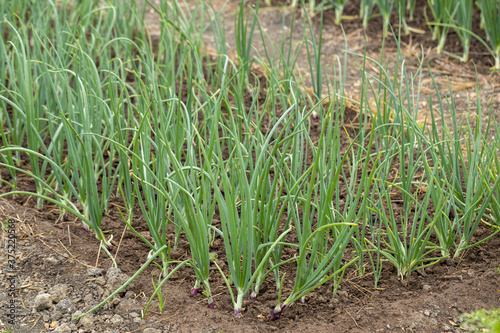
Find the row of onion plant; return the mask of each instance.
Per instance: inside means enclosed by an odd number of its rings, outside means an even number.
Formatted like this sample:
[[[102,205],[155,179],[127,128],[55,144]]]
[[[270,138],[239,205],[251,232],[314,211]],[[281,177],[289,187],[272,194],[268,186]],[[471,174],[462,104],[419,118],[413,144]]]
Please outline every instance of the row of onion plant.
[[[0,50],[3,56],[0,100],[2,127],[1,165],[11,174],[10,190],[0,196],[30,194],[38,198],[39,209],[44,201],[57,205],[65,221],[71,213],[94,231],[98,240],[113,261],[111,238],[104,235],[101,223],[114,195],[123,199],[123,220],[129,230],[145,243],[144,264],[125,285],[110,294],[99,306],[113,297],[154,262],[161,273],[150,299],[161,298],[162,286],[183,266],[194,271],[192,294],[197,296],[202,289],[210,308],[214,307],[210,274],[216,267],[224,280],[233,303],[235,316],[242,316],[244,298],[257,299],[264,283],[274,280],[277,304],[269,318],[276,319],[296,301],[305,302],[309,292],[328,283],[335,294],[348,267],[363,275],[369,261],[377,285],[383,263],[391,263],[401,278],[449,256],[459,257],[463,251],[494,236],[499,230],[498,127],[491,119],[484,125],[479,100],[475,118],[459,126],[452,97],[444,103],[437,86],[438,106],[430,105],[430,126],[420,123],[420,86],[423,58],[416,73],[409,73],[399,50],[394,72],[388,70],[387,66],[362,54],[344,53],[361,61],[362,90],[357,123],[351,125],[346,117],[345,76],[347,65],[336,59],[334,80],[326,84],[321,59],[321,37],[315,40],[312,23],[305,16],[304,44],[294,45],[287,41],[284,28],[281,43],[271,42],[259,23],[256,10],[247,12],[241,4],[236,19],[237,60],[228,57],[223,24],[210,4],[200,3],[189,12],[176,2],[162,2],[161,7],[150,6],[163,18],[158,45],[152,45],[144,23],[144,7],[135,5],[125,12],[118,2],[75,4],[66,1],[59,7],[50,3],[35,10],[41,12],[24,21],[12,16],[3,23],[7,38]],[[303,89],[304,79],[294,71],[296,59],[303,51],[307,56],[314,90],[311,95]],[[201,33],[209,26],[216,39],[217,57],[203,57]],[[189,258],[181,261],[171,257],[171,242],[176,246],[181,238],[189,243]],[[29,174],[35,182],[35,194],[16,187],[16,174]],[[251,53],[253,33],[258,31],[265,47],[265,59]],[[494,229],[486,238],[472,241],[481,223]],[[449,129],[443,119],[445,109],[452,113],[453,128]],[[265,74],[253,77],[252,64],[260,64]],[[494,144],[486,144],[490,132],[497,134]],[[214,249],[214,239],[221,237],[223,247]],[[144,225],[149,230],[150,238],[137,231]],[[290,292],[283,287],[287,279],[294,285]],[[282,267],[289,267],[295,273],[286,277]],[[29,163],[27,170],[20,168],[25,157]],[[367,68],[378,68],[378,74],[372,74]],[[367,102],[370,96],[375,99],[375,106]],[[51,29],[57,21],[61,30]],[[141,216],[133,215],[137,207]]]
[[[485,0],[477,1],[477,6],[481,20],[481,27],[484,31],[484,36],[478,36],[472,29],[474,10],[474,2],[470,0],[453,1],[449,0],[428,0],[423,13],[433,39],[437,41],[436,53],[445,53],[464,62],[468,61],[471,41],[473,37],[479,40],[493,57],[494,61],[493,69],[500,70],[500,53],[499,24],[498,17],[500,10],[500,3],[496,0]],[[383,32],[385,36],[390,32],[390,23],[394,8],[403,30],[406,35],[412,30],[407,23],[407,16],[411,22],[414,18],[417,0],[360,0],[359,14],[364,30],[368,27],[369,20],[378,15],[382,16]],[[331,9],[335,10],[334,24],[341,24],[343,12],[349,1],[345,0],[301,1],[296,0],[291,2],[291,8],[301,5],[308,9],[311,15]],[[445,50],[447,36],[451,29],[455,31],[459,38],[463,48],[463,53],[461,57]],[[270,0],[264,0],[268,7],[272,5]],[[374,13],[376,7],[378,12]]]

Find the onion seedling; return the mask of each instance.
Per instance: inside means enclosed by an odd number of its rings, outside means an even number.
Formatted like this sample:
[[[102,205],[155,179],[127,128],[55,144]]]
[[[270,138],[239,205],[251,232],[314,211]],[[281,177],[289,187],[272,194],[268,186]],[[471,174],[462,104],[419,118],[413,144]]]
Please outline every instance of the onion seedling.
[[[391,14],[392,14],[392,10],[394,3],[395,0],[376,0],[377,5],[383,21],[383,36],[387,36],[388,34],[389,27]]]
[[[467,31],[472,31],[472,24],[473,4],[473,0],[459,0],[456,16],[457,26],[464,28],[455,30],[461,41],[463,49],[463,55],[460,60],[463,62],[467,62],[468,60],[471,37],[471,34]]]
[[[408,26],[406,22],[405,14],[407,7],[406,0],[397,0],[396,7],[397,5],[397,10],[399,18],[400,25],[402,25],[403,31],[405,35],[408,35],[409,34],[409,30]]]
[[[43,180],[29,171],[16,167],[16,166],[0,163],[0,166],[2,166],[15,169],[18,172],[29,175],[41,184],[43,188],[43,194],[23,191],[13,191],[2,194],[0,197],[21,194],[34,196],[42,200],[51,202],[74,215],[84,223],[92,227],[96,234],[96,238],[100,241],[102,248],[112,261],[114,266],[116,267],[116,263],[113,257],[108,250],[111,246],[110,242],[112,238],[106,239],[101,229],[96,226],[93,220],[90,220],[87,215],[82,214],[74,204],[61,198],[61,194],[57,193],[52,187]],[[50,165],[59,184],[67,184],[70,192],[76,198],[81,202],[80,196],[69,177],[65,174],[64,170],[47,156],[22,147],[10,147],[0,148],[0,154],[10,151],[18,150],[19,151],[29,155],[34,155],[39,159]]]
[[[376,2],[377,1],[369,0],[361,0],[360,11],[360,18],[362,18],[362,22],[363,28],[364,29],[366,30],[368,23],[369,20],[372,14],[374,6]]]
[[[31,55],[28,38],[28,28],[21,22],[20,32],[15,28],[13,24],[7,21],[6,23],[15,36],[15,40],[10,42],[12,49],[13,57],[9,75],[13,90],[8,90],[11,96],[11,101],[2,96],[0,98],[12,106],[14,113],[20,113],[13,120],[17,122],[11,128],[11,135],[21,134],[13,143],[21,145],[25,130],[27,141],[27,148],[33,151],[38,151],[43,141],[39,133],[42,133],[41,128],[42,108],[36,101],[34,94],[37,95],[37,87],[33,79],[33,74],[38,72],[32,66]],[[30,163],[31,171],[34,175],[36,179],[44,179],[46,164],[40,167],[37,155],[30,155]],[[34,181],[38,195],[43,194],[43,185],[37,180]],[[42,209],[43,201],[39,195],[37,203],[37,207]]]
[[[454,19],[455,14],[459,6],[453,7],[457,3],[453,0],[428,0],[434,21],[432,25],[429,21],[426,15],[425,15],[429,25],[432,32],[432,40],[438,40],[437,53],[441,53],[443,51],[447,35],[450,27],[448,25],[452,23]]]
[[[312,25],[309,16],[306,12],[306,16],[304,22],[304,36],[305,40],[304,43],[306,47],[308,64],[309,64],[310,76],[311,76],[315,102],[316,104],[322,97],[323,75],[323,71],[321,63],[321,53],[323,38],[323,11],[321,12],[320,27],[320,32],[317,42]],[[306,21],[309,32],[311,38],[307,41],[306,25],[305,23]]]
[[[414,17],[414,14],[416,6],[417,0],[406,0],[407,4],[407,9],[409,12],[409,17],[410,21],[413,21]]]
[[[342,15],[345,8],[348,2],[348,0],[329,0],[327,1],[331,4],[329,5],[325,5],[325,1],[319,6],[318,6],[322,12],[323,11],[332,7],[335,9],[335,18],[334,23],[338,25],[340,25],[342,19]]]
[[[271,321],[278,319],[283,311],[294,302],[305,297],[309,292],[317,288],[333,278],[337,279],[336,284],[340,283],[344,270],[358,258],[342,265],[344,251],[351,240],[356,224],[357,205],[352,206],[347,215],[343,217],[332,204],[334,194],[338,183],[341,170],[348,153],[340,159],[339,132],[339,112],[336,112],[335,123],[332,116],[333,102],[325,115],[317,149],[312,145],[313,155],[313,165],[290,188],[294,200],[291,204],[293,217],[299,241],[299,255],[294,286],[292,291],[285,301],[277,304],[270,316]],[[361,187],[364,191],[372,180],[371,176]],[[300,188],[307,184],[307,192],[300,196]],[[313,221],[316,211],[318,216],[313,228]],[[360,188],[357,195],[358,203],[362,192]],[[352,147],[353,142],[346,151],[349,152]],[[364,210],[364,199],[360,211]],[[300,213],[298,207],[302,208]],[[298,217],[302,215],[302,220]]]
[[[495,61],[494,69],[499,71],[500,67],[500,1],[496,0],[483,0],[479,1],[481,12],[481,16],[484,20],[484,29],[486,33],[487,38],[492,47],[491,52],[494,57]]]
[[[230,107],[226,104],[226,109],[229,113],[229,126],[223,126],[227,134],[217,142],[217,151],[222,152],[221,139],[225,138],[230,155],[227,161],[218,160],[218,166],[220,177],[220,185],[212,178],[215,195],[220,213],[225,250],[231,275],[237,294],[235,299],[232,291],[229,287],[234,306],[234,315],[238,317],[241,313],[243,298],[252,286],[254,281],[262,274],[262,270],[268,265],[269,259],[275,248],[291,229],[285,230],[273,243],[264,243],[259,235],[265,230],[258,230],[259,223],[258,219],[263,217],[271,219],[263,224],[279,222],[272,221],[277,215],[269,214],[259,216],[258,212],[261,205],[261,200],[265,198],[259,190],[264,178],[267,178],[274,160],[267,157],[268,153],[272,157],[276,152],[289,138],[282,139],[284,132],[280,133],[275,140],[272,140],[282,123],[286,128],[290,124],[292,107],[285,111],[269,132],[264,142],[250,142],[250,146],[245,147],[245,143],[237,134],[240,127],[236,124],[234,115]],[[252,166],[253,170],[248,177],[247,160],[255,153],[255,161]],[[252,262],[256,254],[260,260],[253,269]],[[258,255],[262,249],[263,256]],[[274,199],[271,203],[276,206]],[[255,140],[255,136],[248,139]],[[271,211],[276,208],[270,206]]]
[[[249,89],[249,83],[250,71],[252,64],[252,59],[250,56],[250,52],[252,49],[252,43],[254,31],[258,20],[258,13],[260,5],[260,0],[257,0],[255,7],[250,10],[245,15],[245,7],[246,1],[241,1],[239,7],[238,11],[235,16],[235,40],[238,59],[238,65],[242,70],[238,71],[238,85],[239,89],[238,93],[244,95],[244,89]],[[250,22],[250,16],[252,17]]]

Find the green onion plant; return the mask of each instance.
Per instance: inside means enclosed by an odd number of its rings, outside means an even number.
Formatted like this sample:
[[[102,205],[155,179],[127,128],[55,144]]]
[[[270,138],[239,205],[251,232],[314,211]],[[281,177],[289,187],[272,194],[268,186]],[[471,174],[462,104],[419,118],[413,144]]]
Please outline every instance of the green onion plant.
[[[358,206],[352,206],[347,215],[343,216],[333,205],[333,198],[347,153],[340,159],[340,147],[336,144],[340,130],[339,123],[340,116],[338,112],[333,117],[333,102],[324,118],[324,120],[318,146],[314,151],[313,164],[300,179],[287,190],[292,191],[294,202],[293,218],[299,241],[299,252],[294,287],[290,294],[283,303],[279,302],[270,315],[271,321],[279,318],[282,312],[294,302],[305,297],[309,292],[317,288],[334,277],[339,284],[345,270],[355,259],[347,263],[342,262],[344,252],[354,232],[357,220],[356,215]],[[360,189],[357,196],[358,202],[362,192]],[[307,184],[307,188],[303,193],[301,189]],[[331,244],[330,232],[333,239],[333,244]],[[364,184],[370,184],[369,180]],[[318,218],[314,218],[317,212]],[[291,176],[291,180],[296,178]]]
[[[499,17],[500,9],[500,1],[496,0],[482,0],[478,2],[480,5],[482,18],[484,19],[484,27],[486,34],[488,40],[492,47],[492,55],[494,56],[495,62],[494,69],[496,70],[500,69],[500,21]]]
[[[467,31],[472,31],[472,24],[473,4],[473,0],[460,0],[458,4],[458,8],[456,14],[456,22],[458,26],[464,28],[464,30],[460,29],[455,30],[461,41],[463,49],[463,55],[461,59],[462,62],[467,62],[468,60],[471,37],[471,34]]]
[[[454,17],[459,6],[453,6],[457,3],[452,0],[428,0],[432,15],[433,19],[436,24],[430,24],[426,14],[425,15],[429,25],[432,32],[432,40],[438,40],[437,53],[441,53],[443,51],[446,40],[447,35],[450,27],[447,25],[453,23]]]
[[[377,6],[382,17],[383,21],[383,35],[387,37],[389,30],[390,19],[392,12],[392,11],[394,4],[394,0],[377,0]]]
[[[360,18],[362,18],[362,23],[363,29],[365,29],[366,30],[368,26],[368,22],[372,14],[374,6],[375,6],[376,2],[371,0],[361,0],[360,9]]]

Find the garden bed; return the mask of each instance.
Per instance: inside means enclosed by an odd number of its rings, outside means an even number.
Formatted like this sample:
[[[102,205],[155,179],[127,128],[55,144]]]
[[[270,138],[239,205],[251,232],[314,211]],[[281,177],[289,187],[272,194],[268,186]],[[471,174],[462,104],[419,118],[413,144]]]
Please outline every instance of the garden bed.
[[[69,212],[61,219],[60,207],[46,199],[42,208],[37,208],[37,199],[26,194],[40,192],[31,176],[41,171],[31,169],[36,166],[43,170],[43,161],[39,160],[34,163],[33,154],[20,154],[16,161],[22,170],[32,172],[25,174],[18,171],[16,181],[16,190],[23,193],[0,198],[0,217],[4,223],[2,242],[6,250],[10,233],[16,233],[14,260],[5,250],[1,252],[3,277],[2,281],[8,288],[0,292],[0,301],[4,310],[0,317],[0,328],[7,330],[15,324],[16,332],[40,332],[53,330],[59,332],[191,332],[276,331],[361,332],[457,332],[461,330],[461,314],[483,308],[494,308],[500,306],[499,287],[499,275],[500,257],[498,250],[500,241],[498,235],[470,249],[462,247],[460,256],[452,257],[459,245],[451,245],[451,256],[440,259],[440,248],[434,246],[442,241],[436,233],[432,233],[423,245],[429,250],[428,254],[415,257],[419,264],[408,267],[409,271],[395,265],[382,255],[376,261],[383,259],[380,272],[373,271],[377,266],[373,264],[374,245],[378,244],[379,251],[389,245],[389,241],[382,242],[371,239],[372,245],[363,247],[362,261],[353,258],[359,257],[355,241],[351,242],[332,259],[343,256],[339,263],[340,267],[345,267],[345,273],[333,273],[334,278],[306,294],[303,302],[297,300],[285,309],[276,321],[271,314],[280,303],[273,274],[267,275],[255,300],[250,299],[250,289],[244,298],[241,313],[234,317],[235,306],[225,280],[231,273],[227,249],[227,239],[215,233],[209,247],[210,257],[208,277],[215,309],[207,308],[207,298],[199,292],[191,296],[193,286],[198,277],[194,273],[193,266],[199,267],[197,263],[183,266],[173,273],[162,287],[161,298],[154,297],[144,320],[141,315],[154,291],[163,262],[159,260],[154,261],[158,266],[150,265],[126,288],[97,310],[78,320],[70,320],[92,309],[138,271],[146,261],[152,248],[140,239],[153,243],[150,222],[146,220],[144,211],[152,212],[154,205],[142,207],[137,200],[158,199],[161,192],[159,187],[148,195],[148,173],[141,174],[139,166],[148,166],[159,162],[153,158],[150,164],[143,163],[129,151],[124,150],[130,161],[126,170],[135,176],[128,179],[134,182],[138,181],[136,190],[137,198],[132,207],[126,207],[128,200],[118,194],[118,187],[112,188],[107,205],[109,211],[103,215],[100,227],[106,240],[113,234],[113,240],[108,248],[102,247],[95,238],[92,224],[90,232],[85,231],[79,218]],[[428,168],[422,164],[415,173],[407,192],[398,192],[400,187],[392,187],[396,193],[385,193],[375,179],[365,192],[358,191],[360,198],[371,196],[370,203],[360,203],[361,209],[371,209],[374,213],[367,214],[369,220],[394,213],[397,228],[402,228],[396,234],[403,244],[411,243],[414,235],[403,231],[403,221],[406,217],[411,221],[418,214],[428,215],[429,220],[434,219],[435,207],[431,204],[426,212],[422,213],[423,202],[431,200],[427,195],[429,188],[418,182],[429,170],[450,177],[449,183],[456,181],[454,172],[447,174],[439,168],[432,169],[436,163],[432,151],[416,149],[419,145],[427,148],[432,144],[439,145],[438,134],[444,129],[437,129],[434,137],[427,131],[428,138],[418,141],[409,134],[421,135],[426,127],[400,112],[393,111],[385,116],[382,109],[387,101],[371,91],[372,101],[363,101],[361,92],[367,93],[366,81],[370,70],[378,76],[381,72],[376,62],[370,62],[364,78],[358,69],[354,70],[355,64],[363,66],[362,58],[355,56],[349,58],[346,67],[342,67],[348,74],[345,81],[333,81],[342,87],[344,95],[336,94],[330,95],[330,99],[320,103],[315,102],[325,95],[327,90],[315,97],[316,89],[311,88],[311,78],[306,75],[298,81],[303,86],[286,93],[272,79],[276,72],[265,68],[265,61],[251,67],[248,78],[239,79],[238,74],[244,70],[221,72],[223,54],[212,51],[209,57],[201,56],[203,73],[196,73],[197,77],[206,77],[213,81],[205,86],[206,90],[195,94],[185,90],[191,82],[184,75],[176,76],[180,81],[168,83],[164,78],[157,81],[181,92],[178,99],[184,103],[202,108],[221,92],[215,84],[224,80],[221,73],[235,76],[234,85],[221,86],[228,91],[223,105],[213,104],[221,109],[215,113],[221,119],[215,132],[207,130],[211,114],[206,111],[193,112],[192,122],[199,121],[194,127],[200,134],[190,142],[184,138],[180,141],[181,152],[177,155],[179,163],[188,164],[190,153],[200,154],[195,161],[202,166],[207,153],[201,154],[199,149],[201,142],[210,143],[213,138],[218,138],[221,161],[215,159],[211,162],[219,168],[205,169],[205,174],[226,167],[229,175],[231,164],[239,165],[240,159],[230,160],[238,145],[232,146],[232,142],[225,143],[225,137],[231,137],[233,141],[241,140],[241,145],[245,145],[247,155],[256,163],[260,145],[271,151],[281,141],[275,141],[270,145],[258,136],[274,138],[282,133],[286,133],[282,142],[294,139],[304,132],[308,132],[304,142],[303,154],[307,153],[303,162],[304,170],[318,164],[324,164],[318,173],[325,172],[327,164],[337,165],[340,175],[332,202],[338,215],[329,216],[325,221],[337,216],[344,224],[338,226],[338,233],[349,224],[345,217],[356,217],[356,230],[365,231],[373,236],[381,235],[388,238],[390,223],[384,224],[378,232],[369,231],[369,224],[359,216],[355,208],[351,211],[346,201],[353,203],[353,191],[361,187],[373,170],[373,165],[386,162],[389,167],[384,175],[391,177],[384,180],[394,185],[399,181],[404,181],[398,170],[403,170],[403,174],[414,172],[410,155],[414,154],[430,161]],[[471,77],[471,64],[462,66],[457,60],[449,61],[443,56],[432,55],[431,60],[436,66],[431,66],[437,76],[438,93],[432,90],[433,83],[429,74],[425,74],[421,88],[425,96],[415,105],[411,105],[411,99],[402,94],[395,96],[395,90],[387,89],[385,94],[394,94],[391,103],[409,108],[422,107],[431,102],[438,106],[437,95],[446,82],[446,74],[454,74],[455,83],[463,79],[462,85],[457,85],[458,91],[455,105],[440,107],[435,116],[453,120],[464,113],[470,104],[464,95],[480,93],[479,104],[473,104],[473,111],[477,110],[484,129],[488,124],[489,117],[498,115],[487,112],[492,104],[485,104],[484,116],[480,113],[481,102],[490,101],[495,92],[495,84],[499,76],[488,74],[487,68],[491,65],[486,57],[478,57],[478,79],[482,84],[480,89],[471,92],[476,76]],[[157,61],[160,65],[162,57],[168,59],[169,53],[161,50],[168,45],[158,29],[153,15],[148,7],[148,22],[154,45],[155,54],[150,57],[143,55],[143,60],[138,60],[140,53],[133,53],[135,65],[129,62],[127,66],[118,66],[116,73],[125,68],[128,74],[123,75],[125,82],[112,82],[125,90],[129,102],[121,104],[121,99],[117,99],[124,114],[132,110],[137,113],[128,113],[128,124],[141,123],[154,101],[166,97],[145,94],[149,86],[139,87],[149,76],[142,72],[136,76],[130,68],[141,69],[150,74],[147,66],[139,67],[151,61]],[[191,260],[193,249],[184,231],[176,239],[176,229],[171,222],[165,225],[165,238],[170,244],[168,272],[185,260]],[[296,268],[294,259],[299,257],[302,251],[307,251],[303,258],[310,259],[313,253],[306,248],[299,250],[292,246],[285,246],[280,258],[282,262],[291,261],[281,267],[279,272],[283,282],[281,302],[293,291]],[[386,54],[390,60],[388,71],[392,73],[399,68],[393,65],[398,59],[415,51],[413,46],[421,43],[426,47],[432,47],[428,35],[403,37],[402,47],[398,53],[397,44],[388,38]],[[224,230],[224,217],[219,209],[229,191],[222,174],[211,184],[210,200],[218,203],[210,222],[213,230]],[[467,148],[478,148],[482,145],[463,140],[465,159],[458,170],[461,174],[460,191],[474,195],[467,187],[470,159],[484,167],[488,165],[483,159],[493,154],[484,153],[478,157],[467,152]],[[383,137],[370,138],[371,130],[394,136],[394,143],[405,140],[416,147],[407,150],[408,155],[392,161],[390,149],[383,153]],[[339,49],[344,43],[343,39],[329,38],[338,34],[338,28],[332,25],[325,25],[322,58],[332,58],[334,54],[342,53]],[[494,208],[488,208],[488,218],[481,219],[468,244],[479,242],[498,230],[498,222],[492,218]],[[106,153],[101,163],[94,149],[88,157],[104,165],[103,169],[110,174],[124,175],[116,171],[123,166],[118,160],[108,164],[110,157],[115,156],[104,140],[101,147]],[[354,52],[362,52],[360,21],[352,20],[345,24],[349,45],[354,42]],[[306,219],[303,215],[308,206],[302,203],[295,213],[292,208],[287,209],[285,214],[281,216],[278,233],[290,232],[285,227],[289,215],[305,224]],[[261,23],[271,34],[284,26],[276,20],[278,9],[271,7],[264,14]],[[160,144],[167,136],[159,138],[163,122],[158,122],[153,118],[145,118],[158,135],[149,134],[152,144],[157,144],[150,150],[154,155],[161,154]],[[375,19],[367,33],[369,39],[367,45],[369,54],[380,54],[377,24],[381,23]],[[363,155],[366,151],[373,154],[360,161],[369,160],[366,164],[348,160],[344,163],[334,164],[333,157],[337,153],[339,158],[353,151]],[[290,118],[291,123],[287,123],[287,108],[299,103],[305,109],[318,109],[319,116],[297,114]],[[396,74],[398,82],[419,71],[418,63],[410,60],[409,65]],[[0,192],[2,196],[12,189],[7,183],[13,183],[12,174],[4,165],[0,170],[4,184]],[[281,177],[284,184],[289,180],[276,162],[266,176],[272,181]],[[338,147],[328,142],[324,143],[329,152],[325,157],[314,157],[315,148],[325,141],[325,137],[334,139]],[[465,125],[464,138],[480,137],[482,144],[486,138],[480,136],[481,130],[474,129],[475,123]],[[96,195],[102,198],[107,186],[100,173],[96,173]],[[495,178],[481,177],[485,193],[491,190],[497,196]],[[280,195],[288,198],[278,206],[289,204],[293,188],[281,184]],[[60,157],[66,166],[68,160],[77,161],[68,151],[68,145],[64,142]],[[12,291],[16,294],[13,321],[9,324],[8,314]],[[303,241],[298,234],[292,232],[284,239],[289,244],[299,244]],[[79,213],[88,202],[79,196],[80,201],[75,200],[73,208]],[[314,230],[321,222],[319,214],[312,213],[310,225]],[[121,142],[132,143],[136,135],[124,125],[122,130],[130,136]],[[323,193],[319,191],[308,197],[311,202],[319,205]],[[304,57],[298,57],[297,70],[308,68]],[[6,75],[8,84],[22,80],[14,76],[15,70]],[[196,58],[196,53],[179,48],[179,54]],[[5,115],[12,119],[14,112],[10,103],[5,109]],[[330,186],[328,180],[328,172],[324,173],[320,187]],[[229,50],[229,58],[239,67],[237,54]],[[248,118],[239,109],[240,105],[255,113]],[[417,16],[415,25],[418,29],[423,29],[425,22]],[[250,133],[257,143],[250,144],[242,140]],[[225,9],[225,13],[234,13],[238,7],[231,4]],[[105,252],[109,248],[118,268],[114,268],[112,262]],[[68,80],[67,88],[72,91],[77,88],[75,81]],[[92,75],[81,74],[86,83],[94,82]],[[325,244],[330,246],[339,241],[331,235]],[[207,37],[199,40],[205,40],[204,49],[211,48],[211,39]],[[498,165],[494,165],[495,159],[491,159],[491,173],[498,172]],[[243,205],[235,205],[237,215],[243,216]],[[236,27],[228,23],[226,32],[229,37]],[[104,75],[106,68],[100,66],[107,61],[101,61],[95,64]],[[269,95],[274,91],[279,102],[270,102]],[[431,266],[424,268],[427,258],[436,258]],[[72,124],[77,124],[79,115],[69,113],[67,117],[74,117]],[[427,109],[419,119],[429,119],[431,113]],[[57,201],[61,198],[55,192],[46,196]],[[129,49],[117,47],[116,51],[122,51],[131,58]],[[263,50],[257,41],[254,51],[260,54]],[[136,233],[131,231],[124,221],[128,218]],[[292,146],[287,146],[283,153],[296,152]],[[114,56],[103,54],[103,58],[111,63]],[[385,126],[395,129],[389,132],[383,132],[379,129]],[[348,7],[344,14],[350,16],[355,7]],[[268,154],[279,161],[281,152]],[[171,23],[171,27],[181,30],[187,27]],[[4,133],[13,132],[12,128],[4,124]],[[493,123],[489,129],[495,135],[497,124]],[[446,134],[451,135],[460,128],[452,127]],[[318,28],[317,16],[313,18],[312,27]],[[240,138],[233,133],[239,128],[243,128]],[[11,145],[11,140],[5,143],[2,138],[2,149]],[[22,145],[26,147],[34,144],[23,139]],[[451,145],[450,151],[458,152],[459,146]],[[133,149],[142,149],[146,144],[142,142]],[[328,20],[333,13],[326,11],[324,17]],[[51,141],[47,135],[43,142],[48,146]],[[92,99],[85,99],[80,106],[89,104]],[[325,85],[331,73],[325,71]],[[239,127],[231,123],[244,119]],[[137,35],[137,30],[128,31],[132,37]],[[290,18],[290,11],[284,11],[285,18]],[[36,54],[42,57],[50,52],[46,51]],[[405,89],[412,92],[414,87],[410,84]],[[399,118],[405,127],[396,126]],[[227,42],[230,46],[235,41],[228,37]],[[357,179],[352,184],[348,183],[356,174]],[[113,102],[112,96],[101,103]],[[189,69],[192,64],[188,61],[183,64]],[[376,146],[371,146],[371,140],[378,140]],[[400,160],[405,161],[406,167],[401,168]],[[186,230],[192,226],[185,224],[181,229]],[[456,215],[449,213],[446,217],[453,219]],[[14,105],[19,102],[10,94]],[[4,162],[10,157],[5,150]],[[236,178],[237,173],[231,173],[231,180]],[[221,185],[219,197],[215,190]],[[187,121],[181,120],[182,126],[187,126]],[[173,155],[168,155],[170,160],[176,161]],[[278,119],[284,119],[283,123],[276,124]],[[188,41],[196,45],[194,37]],[[148,96],[152,97],[152,102],[146,102]],[[364,239],[359,236],[351,235],[355,239]],[[193,2],[186,5],[197,8]],[[458,68],[462,69],[457,75],[454,71]],[[101,102],[97,102],[93,107],[98,108]],[[141,42],[141,37],[135,37],[137,42]],[[97,42],[97,47],[107,44]],[[180,112],[177,119],[184,119]],[[153,78],[149,83],[155,83],[157,79]],[[193,176],[191,182],[200,179]],[[293,224],[295,229],[302,224]],[[199,80],[194,86],[203,84]],[[166,88],[161,94],[169,93]],[[486,200],[482,205],[490,205]],[[492,100],[494,105],[500,101]],[[329,122],[330,117],[337,120]],[[304,171],[305,178],[310,176]],[[75,59],[81,59],[74,53]],[[38,143],[41,152],[42,143]],[[158,172],[152,166],[152,172]],[[450,196],[445,200],[454,200]],[[168,207],[168,219],[171,211]],[[41,73],[56,72],[51,70]],[[447,122],[451,127],[454,122]],[[175,126],[167,128],[172,131]],[[307,197],[305,191],[301,196]],[[172,214],[173,218],[181,216]],[[244,252],[240,254],[243,261]],[[162,116],[161,111],[155,114]],[[343,117],[337,116],[340,111]],[[200,100],[192,100],[201,96]],[[490,153],[497,150],[491,148]],[[71,66],[77,66],[71,61]],[[161,118],[165,121],[171,118]],[[271,131],[276,126],[276,132]],[[498,142],[493,140],[493,146]],[[284,156],[282,161],[288,161]],[[88,129],[93,130],[87,123]]]

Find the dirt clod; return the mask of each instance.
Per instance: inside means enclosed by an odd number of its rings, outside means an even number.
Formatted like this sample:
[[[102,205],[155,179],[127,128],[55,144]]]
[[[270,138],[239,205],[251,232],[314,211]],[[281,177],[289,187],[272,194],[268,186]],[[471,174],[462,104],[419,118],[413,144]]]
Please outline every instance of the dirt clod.
[[[49,309],[51,306],[52,305],[51,296],[50,294],[44,293],[45,294],[41,294],[35,297],[34,304],[34,306],[37,311],[41,311],[47,309]]]

